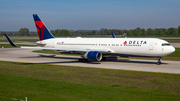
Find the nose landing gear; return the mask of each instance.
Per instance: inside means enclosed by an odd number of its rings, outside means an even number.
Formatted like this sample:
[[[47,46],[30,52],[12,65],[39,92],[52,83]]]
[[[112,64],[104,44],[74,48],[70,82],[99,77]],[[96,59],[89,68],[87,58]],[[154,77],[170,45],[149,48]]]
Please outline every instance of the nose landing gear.
[[[157,65],[161,65],[161,57],[157,57],[158,60]]]

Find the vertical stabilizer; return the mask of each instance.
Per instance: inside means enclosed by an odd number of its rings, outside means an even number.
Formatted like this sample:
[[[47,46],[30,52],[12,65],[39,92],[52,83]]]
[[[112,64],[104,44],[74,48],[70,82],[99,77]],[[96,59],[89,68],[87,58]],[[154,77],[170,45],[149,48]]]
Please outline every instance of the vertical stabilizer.
[[[54,37],[46,27],[39,17],[38,16],[37,14],[33,14],[33,16],[35,23],[36,28],[38,33],[39,39],[41,41],[47,39],[54,38]]]

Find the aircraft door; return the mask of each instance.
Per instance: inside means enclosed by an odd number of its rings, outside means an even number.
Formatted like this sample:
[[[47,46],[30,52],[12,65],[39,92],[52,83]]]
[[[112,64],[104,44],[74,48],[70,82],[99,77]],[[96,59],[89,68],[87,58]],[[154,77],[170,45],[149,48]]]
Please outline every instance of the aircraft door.
[[[153,42],[150,42],[149,49],[149,50],[153,50]]]
[[[164,52],[164,48],[162,48],[162,53],[161,51],[162,55]]]
[[[52,48],[56,47],[55,46],[55,42],[53,40],[51,44]]]

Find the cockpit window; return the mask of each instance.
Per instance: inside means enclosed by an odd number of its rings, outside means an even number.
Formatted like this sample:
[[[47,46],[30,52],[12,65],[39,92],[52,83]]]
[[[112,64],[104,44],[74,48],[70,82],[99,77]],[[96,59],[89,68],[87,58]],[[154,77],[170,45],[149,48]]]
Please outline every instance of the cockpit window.
[[[172,46],[168,43],[162,43],[162,46]]]

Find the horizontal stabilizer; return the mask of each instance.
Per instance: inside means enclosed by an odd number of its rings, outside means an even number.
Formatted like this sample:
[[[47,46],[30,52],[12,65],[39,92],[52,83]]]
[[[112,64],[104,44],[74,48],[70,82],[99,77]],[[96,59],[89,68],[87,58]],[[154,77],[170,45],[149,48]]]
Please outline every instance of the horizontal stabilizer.
[[[7,34],[4,34],[9,42],[13,47],[18,47],[18,46],[14,44],[12,40],[9,38]]]

